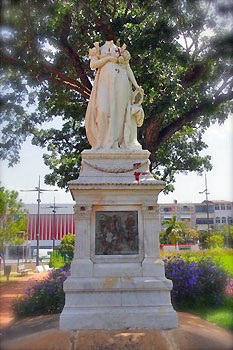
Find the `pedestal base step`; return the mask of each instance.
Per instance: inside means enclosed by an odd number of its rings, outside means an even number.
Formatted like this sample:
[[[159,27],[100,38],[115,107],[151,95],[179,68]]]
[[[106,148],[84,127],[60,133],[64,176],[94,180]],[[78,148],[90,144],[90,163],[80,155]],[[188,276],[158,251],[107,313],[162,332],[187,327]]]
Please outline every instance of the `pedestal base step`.
[[[103,329],[146,328],[159,329],[163,328],[165,329],[176,328],[178,324],[176,312],[173,310],[171,306],[145,307],[135,307],[130,307],[86,308],[64,308],[60,318],[60,330],[88,330]]]

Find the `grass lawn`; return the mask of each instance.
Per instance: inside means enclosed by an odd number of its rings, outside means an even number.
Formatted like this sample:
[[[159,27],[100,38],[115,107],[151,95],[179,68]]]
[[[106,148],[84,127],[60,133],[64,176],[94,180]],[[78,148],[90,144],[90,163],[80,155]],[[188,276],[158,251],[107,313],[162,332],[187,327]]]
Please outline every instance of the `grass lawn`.
[[[232,255],[230,256],[216,256],[214,259],[214,261],[218,263],[223,266],[226,271],[231,275],[233,276],[233,257]]]
[[[208,321],[226,329],[233,331],[233,298],[231,297],[227,297],[226,296],[224,305],[218,306],[220,307],[210,308],[203,308],[199,310],[194,310],[196,311],[194,312],[207,321]]]

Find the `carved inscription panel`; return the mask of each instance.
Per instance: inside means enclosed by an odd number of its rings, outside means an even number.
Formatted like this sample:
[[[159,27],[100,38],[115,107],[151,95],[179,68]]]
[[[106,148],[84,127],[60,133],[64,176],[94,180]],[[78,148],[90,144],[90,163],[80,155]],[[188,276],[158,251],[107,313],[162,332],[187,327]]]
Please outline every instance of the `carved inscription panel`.
[[[96,211],[95,224],[95,255],[131,255],[139,253],[139,245],[138,222],[138,211]]]

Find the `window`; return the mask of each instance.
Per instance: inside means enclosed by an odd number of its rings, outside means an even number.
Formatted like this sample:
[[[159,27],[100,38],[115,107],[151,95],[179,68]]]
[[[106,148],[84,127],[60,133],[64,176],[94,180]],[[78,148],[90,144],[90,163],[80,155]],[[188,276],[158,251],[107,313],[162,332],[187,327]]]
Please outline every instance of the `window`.
[[[167,218],[168,217],[163,217],[163,221],[171,221],[173,219],[171,217]]]
[[[216,223],[220,223],[220,217],[216,217]]]
[[[215,206],[215,210],[219,210],[219,204],[216,204]]]
[[[233,224],[233,218],[232,217],[228,217],[228,223],[229,225]]]
[[[231,210],[231,204],[227,204],[227,210]]]
[[[181,209],[182,212],[189,212],[190,211],[190,207],[186,206],[183,206]]]
[[[226,217],[222,217],[222,223],[225,224],[226,224]]]
[[[225,204],[221,204],[221,210],[225,210]]]
[[[196,224],[208,224],[208,219],[206,218],[197,218],[196,220]],[[209,224],[213,224],[213,218],[209,218]]]
[[[172,210],[172,208],[170,207],[163,207],[163,211],[166,212],[171,212]]]
[[[204,212],[207,213],[207,205],[196,205],[195,207],[195,211],[196,213],[200,212]],[[214,211],[214,207],[213,205],[209,205],[208,207],[208,211],[209,213],[213,213]]]

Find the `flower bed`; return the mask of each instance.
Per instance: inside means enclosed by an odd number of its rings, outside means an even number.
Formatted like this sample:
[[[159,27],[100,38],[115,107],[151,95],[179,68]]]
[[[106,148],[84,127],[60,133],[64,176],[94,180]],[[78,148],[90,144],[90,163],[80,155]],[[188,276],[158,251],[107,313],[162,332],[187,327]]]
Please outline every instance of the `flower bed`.
[[[173,280],[173,289],[171,295],[173,304],[175,308],[180,310],[189,308],[191,310],[203,306],[208,307],[220,305],[223,301],[226,290],[228,290],[227,283],[227,273],[211,258],[201,257],[195,261],[192,257],[183,257],[179,254],[175,254],[164,258],[165,270],[166,278]],[[38,283],[26,292],[26,295],[18,299],[14,304],[14,310],[17,317],[26,316],[44,314],[60,313],[63,309],[65,296],[64,297],[63,284],[70,272],[67,268],[61,268],[52,271],[48,278]]]
[[[67,268],[60,268],[50,272],[49,277],[41,281],[36,284],[31,288],[26,291],[25,296],[21,297],[15,301],[13,305],[13,309],[17,317],[36,315],[43,314],[50,314],[59,313],[62,311],[64,304],[64,297],[63,284],[65,280],[70,273]]]
[[[184,259],[181,255],[177,254],[172,256],[167,256],[164,260],[166,278],[173,280],[173,289],[171,294],[173,305],[179,309],[192,307],[209,306],[213,306],[220,305],[223,301],[226,286],[227,276],[225,271],[209,257],[208,258],[202,257],[196,261],[188,258]]]

